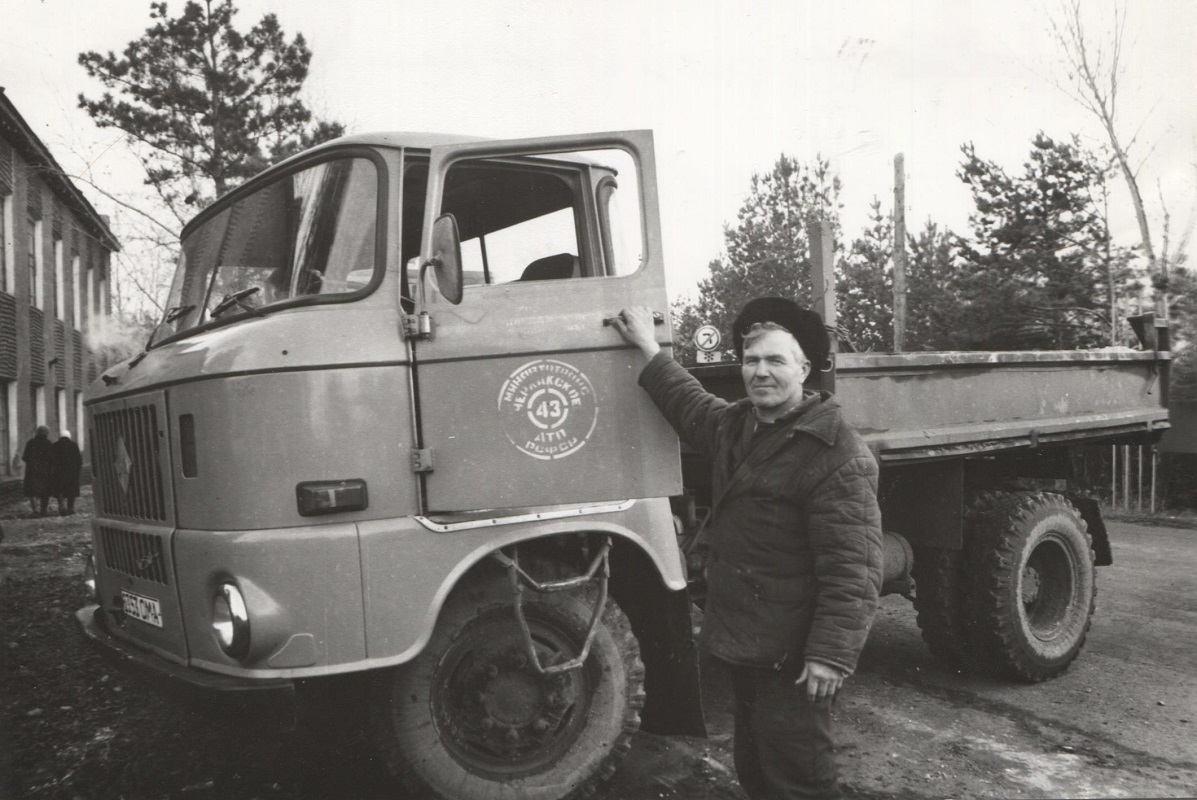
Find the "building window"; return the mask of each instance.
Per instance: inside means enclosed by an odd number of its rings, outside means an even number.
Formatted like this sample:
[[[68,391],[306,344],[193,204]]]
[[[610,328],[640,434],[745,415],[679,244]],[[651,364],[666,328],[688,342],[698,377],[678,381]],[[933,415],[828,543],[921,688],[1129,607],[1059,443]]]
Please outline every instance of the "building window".
[[[44,266],[42,248],[43,239],[42,220],[30,220],[29,247],[30,292],[29,299],[30,304],[40,308],[44,306],[43,289]]]
[[[29,286],[29,303],[36,304],[37,270],[36,264],[37,258],[37,250],[35,222],[31,219],[28,222],[28,254]]]
[[[53,256],[54,260],[53,267],[54,277],[53,314],[59,319],[65,319],[65,262],[64,241],[56,235],[53,241]]]
[[[7,292],[12,284],[10,272],[13,267],[12,239],[13,235],[11,212],[11,200],[9,195],[0,195],[0,291]]]
[[[34,427],[46,424],[46,407],[44,386],[36,385],[29,386],[31,410],[34,418]]]
[[[73,252],[71,269],[72,281],[73,327],[82,331],[81,304],[81,295],[82,291],[80,265],[80,258],[77,252]]]
[[[85,422],[83,402],[83,393],[79,391],[74,392],[75,418],[74,441],[82,451],[85,447]]]
[[[0,474],[7,476],[12,476],[12,461],[13,457],[12,446],[12,432],[10,424],[12,417],[9,404],[10,386],[9,382],[4,381],[0,383],[0,458],[4,459],[0,465]]]
[[[54,242],[54,276],[55,280],[54,303],[54,312],[56,317],[61,320],[65,320],[66,316],[65,303],[65,282],[64,243],[62,239],[55,237]]]
[[[67,405],[66,391],[60,388],[56,388],[55,394],[56,424],[52,432],[56,435],[62,430],[68,427]]]
[[[95,322],[97,314],[98,305],[97,298],[97,282],[96,277],[98,270],[95,260],[89,265],[87,287],[88,291],[90,327],[95,328]]]

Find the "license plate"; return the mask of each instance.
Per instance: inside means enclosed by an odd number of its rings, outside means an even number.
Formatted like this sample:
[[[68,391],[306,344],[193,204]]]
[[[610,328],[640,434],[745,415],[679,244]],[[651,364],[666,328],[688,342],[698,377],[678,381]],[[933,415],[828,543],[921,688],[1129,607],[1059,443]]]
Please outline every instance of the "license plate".
[[[156,599],[143,596],[122,590],[123,610],[125,615],[160,628],[164,627],[160,602]]]

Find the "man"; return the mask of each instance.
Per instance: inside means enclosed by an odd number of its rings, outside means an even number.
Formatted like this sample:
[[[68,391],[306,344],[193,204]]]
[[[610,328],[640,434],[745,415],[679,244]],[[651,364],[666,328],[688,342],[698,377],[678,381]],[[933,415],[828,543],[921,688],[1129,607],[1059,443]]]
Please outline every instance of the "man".
[[[713,464],[712,515],[705,535],[709,546],[707,598],[700,647],[730,668],[735,696],[734,758],[738,778],[751,800],[840,797],[830,725],[831,703],[846,678],[852,674],[876,610],[881,581],[881,535],[876,462],[858,435],[844,423],[837,400],[828,392],[804,392],[803,384],[814,366],[826,364],[830,343],[820,317],[788,300],[770,297],[749,301],[732,327],[747,398],[732,404],[706,392],[688,372],[659,350],[649,308],[624,309],[613,326],[649,360],[638,380],[679,435]]]

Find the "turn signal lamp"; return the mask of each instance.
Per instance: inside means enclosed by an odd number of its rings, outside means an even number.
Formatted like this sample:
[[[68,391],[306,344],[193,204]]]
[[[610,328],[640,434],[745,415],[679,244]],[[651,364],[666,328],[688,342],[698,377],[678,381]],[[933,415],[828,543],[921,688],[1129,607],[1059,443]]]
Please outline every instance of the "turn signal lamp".
[[[367,485],[363,479],[352,479],[348,480],[300,482],[296,488],[298,511],[301,516],[311,516],[365,510],[368,504]]]

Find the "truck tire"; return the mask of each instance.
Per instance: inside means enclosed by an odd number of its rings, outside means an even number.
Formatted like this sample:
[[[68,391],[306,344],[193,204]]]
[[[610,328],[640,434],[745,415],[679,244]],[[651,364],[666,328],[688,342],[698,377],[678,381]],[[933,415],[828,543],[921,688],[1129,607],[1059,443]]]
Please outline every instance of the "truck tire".
[[[915,547],[912,574],[915,583],[914,604],[917,624],[928,650],[949,669],[958,670],[967,666],[967,647],[964,604],[964,565],[961,551],[934,547]]]
[[[1096,585],[1092,543],[1079,510],[1061,496],[1050,493],[1006,493],[978,518],[965,549],[970,581],[967,591],[968,634],[974,663],[982,671],[1031,682],[1043,681],[1064,672],[1083,646],[1095,606]]]
[[[613,600],[609,599],[586,662],[578,669],[551,676],[540,675],[528,661],[513,607],[513,591],[506,574],[495,574],[451,595],[427,645],[414,661],[390,672],[376,682],[372,718],[375,741],[393,774],[410,796],[462,800],[494,800],[517,797],[529,800],[561,800],[589,792],[614,772],[616,762],[628,752],[643,703],[644,669],[629,621]],[[525,590],[523,609],[543,665],[573,658],[581,651],[598,594],[592,585],[572,591],[540,594]]]
[[[911,572],[915,583],[914,605],[916,610],[916,621],[929,651],[951,670],[966,670],[972,667],[968,630],[968,614],[966,608],[966,561],[963,549],[914,547],[915,561]],[[968,500],[964,514],[964,525],[966,540],[974,538],[975,532],[982,523],[1007,496],[996,491],[974,493]]]

